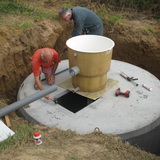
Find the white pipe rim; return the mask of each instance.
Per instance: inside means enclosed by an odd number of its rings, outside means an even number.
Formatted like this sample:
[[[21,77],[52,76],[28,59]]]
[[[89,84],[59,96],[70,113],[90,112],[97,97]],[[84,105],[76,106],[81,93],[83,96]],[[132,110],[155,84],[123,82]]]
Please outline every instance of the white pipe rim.
[[[112,49],[113,49],[114,45],[115,45],[114,41],[109,38],[103,36],[95,35],[78,35],[80,36],[76,36],[71,38],[67,40],[66,44],[69,48],[78,52],[92,53],[96,53],[108,51]]]

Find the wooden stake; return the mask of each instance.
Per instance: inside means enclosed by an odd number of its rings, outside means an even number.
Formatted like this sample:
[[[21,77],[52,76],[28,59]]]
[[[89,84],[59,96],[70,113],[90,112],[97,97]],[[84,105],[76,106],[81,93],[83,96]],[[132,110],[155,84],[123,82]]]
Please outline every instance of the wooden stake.
[[[11,126],[10,119],[8,115],[6,115],[4,116],[6,124],[9,128],[11,128]]]

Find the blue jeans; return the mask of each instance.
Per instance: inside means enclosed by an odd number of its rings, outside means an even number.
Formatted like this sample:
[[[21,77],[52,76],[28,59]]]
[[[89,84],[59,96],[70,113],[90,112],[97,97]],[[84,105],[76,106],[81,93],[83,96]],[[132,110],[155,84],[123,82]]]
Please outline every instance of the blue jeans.
[[[93,35],[103,35],[103,26],[99,24],[96,25],[92,27],[88,28],[87,27],[84,31],[84,34]]]

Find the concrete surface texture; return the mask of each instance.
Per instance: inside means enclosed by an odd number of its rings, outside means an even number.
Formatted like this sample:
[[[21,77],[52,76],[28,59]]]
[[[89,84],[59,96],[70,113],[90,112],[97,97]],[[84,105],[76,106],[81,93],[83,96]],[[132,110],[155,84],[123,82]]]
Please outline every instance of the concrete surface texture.
[[[80,134],[85,134],[93,132],[96,127],[104,133],[116,135],[120,135],[125,139],[134,137],[148,132],[160,124],[160,81],[153,75],[147,71],[143,69],[125,62],[115,60],[111,60],[111,67],[109,73],[108,71],[107,77],[119,82],[109,90],[103,94],[95,101],[75,113],[69,110],[58,104],[55,104],[53,101],[42,98],[33,102],[27,106],[23,107],[20,111],[27,120],[31,122],[37,122],[41,124],[45,125],[49,127],[57,127],[61,129],[66,130],[70,129]],[[71,78],[67,69],[68,67],[68,60],[63,60],[59,65],[57,71],[58,72],[66,70],[56,75],[56,79],[57,91],[53,92],[51,95],[53,98],[62,96],[69,92],[68,90],[58,85],[66,80]],[[34,90],[34,78],[32,73],[25,80],[21,86],[19,90],[18,97],[18,101],[38,91]],[[139,84],[138,86],[128,81],[119,74],[123,72],[130,77],[139,78],[135,82]],[[122,92],[130,91],[130,95],[128,99],[124,95],[115,96],[115,91],[120,88]],[[152,92],[143,87],[142,84],[146,84],[148,86],[152,88]],[[44,86],[48,87],[47,86],[45,81],[43,81]]]

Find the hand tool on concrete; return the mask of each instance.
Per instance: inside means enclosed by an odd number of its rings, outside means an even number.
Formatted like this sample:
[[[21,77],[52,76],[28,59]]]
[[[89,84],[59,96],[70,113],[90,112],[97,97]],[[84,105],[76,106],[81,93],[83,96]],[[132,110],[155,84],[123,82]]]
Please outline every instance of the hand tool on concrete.
[[[52,98],[48,99],[51,100],[56,104],[58,104],[58,99],[56,98]]]
[[[56,96],[56,97],[48,99],[51,100],[56,104],[58,104],[59,101],[60,103],[60,97],[61,97],[70,92],[70,91],[68,90],[64,91],[64,92],[57,95]]]
[[[135,85],[138,86],[138,83],[137,83],[133,81],[138,80],[138,78],[130,77],[124,73],[122,72],[121,71],[120,75],[127,80],[131,82]]]
[[[130,91],[127,90],[126,92],[121,92],[120,88],[118,88],[115,93],[116,96],[123,95],[128,98],[130,94]]]
[[[143,87],[149,91],[152,91],[152,88],[147,86],[146,84],[142,84],[142,88]]]
[[[80,89],[78,86],[77,88],[73,88],[72,92],[75,93],[79,91]]]

